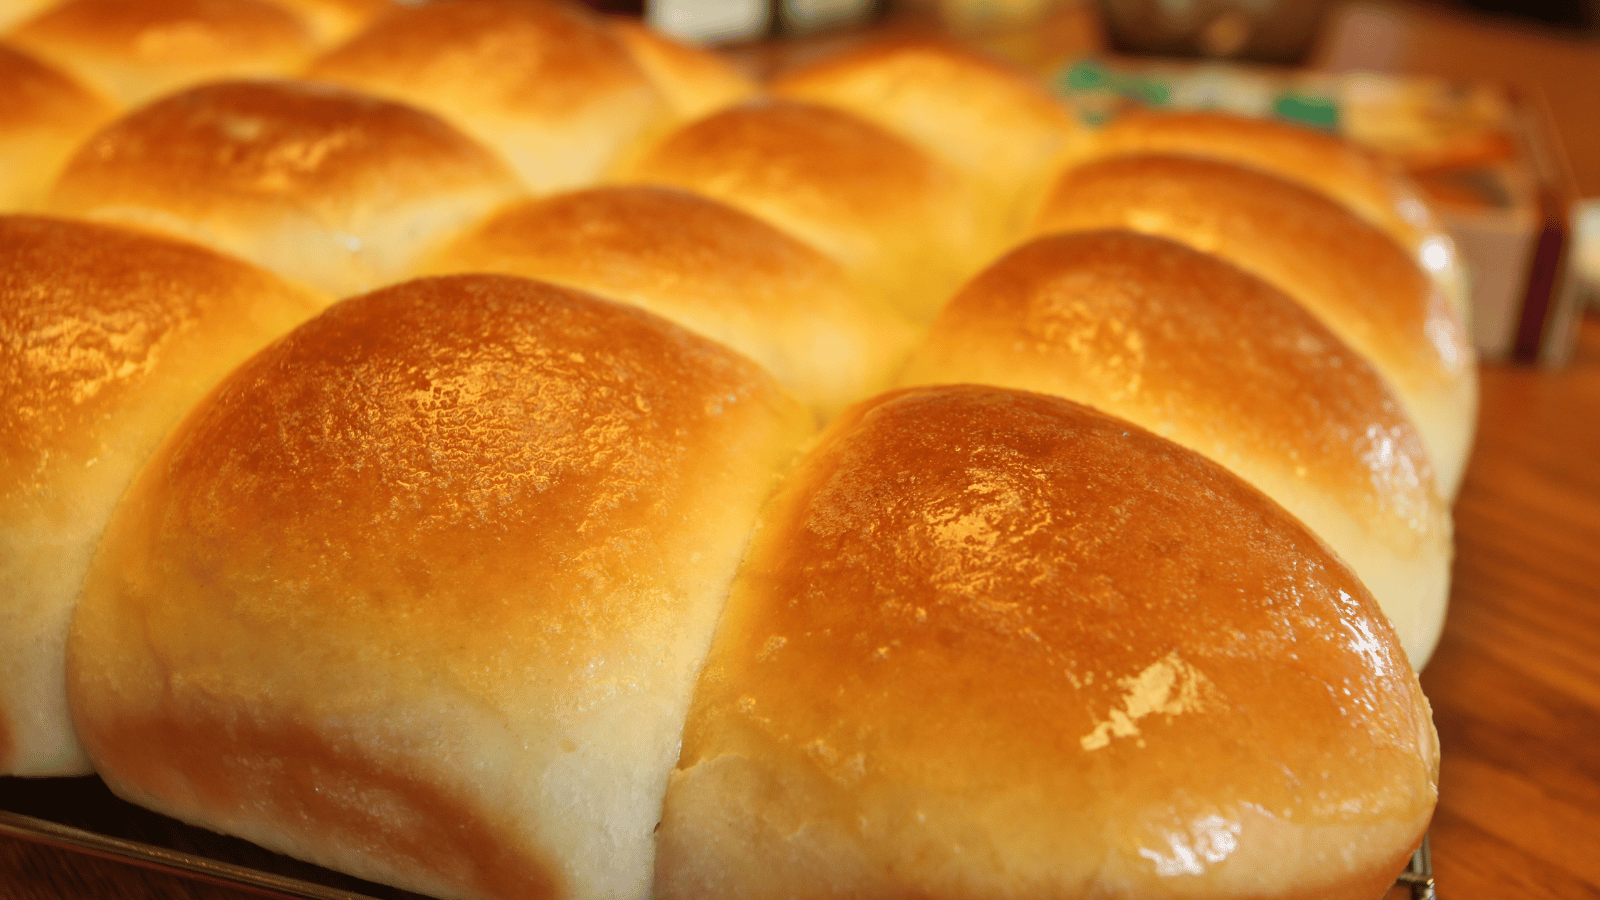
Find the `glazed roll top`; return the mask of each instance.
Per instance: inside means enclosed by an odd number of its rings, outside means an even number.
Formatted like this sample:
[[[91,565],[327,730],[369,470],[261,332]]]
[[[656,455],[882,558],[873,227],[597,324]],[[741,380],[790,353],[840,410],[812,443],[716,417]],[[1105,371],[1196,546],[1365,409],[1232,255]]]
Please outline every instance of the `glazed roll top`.
[[[1456,248],[1416,189],[1392,160],[1351,141],[1318,130],[1289,123],[1210,112],[1165,113],[1128,112],[1074,147],[1081,161],[1102,156],[1152,153],[1192,155],[1249,166],[1319,191],[1382,230],[1408,249],[1465,322],[1471,313],[1465,270]]]
[[[0,85],[5,85],[6,102],[0,105],[0,159],[7,161],[0,171],[0,212],[31,211],[40,205],[63,163],[89,133],[114,114],[114,106],[60,69],[12,47],[0,43]]]
[[[1198,158],[1152,154],[1113,157],[1066,170],[1055,183],[1034,225],[1037,234],[1121,227],[1176,240],[1220,257],[1262,278],[1298,301],[1352,348],[1363,355],[1389,382],[1424,439],[1442,496],[1452,500],[1461,481],[1476,422],[1476,373],[1474,356],[1461,320],[1404,249],[1385,234],[1321,194],[1255,170]]]
[[[491,153],[434,116],[412,107],[323,85],[283,81],[214,82],[171,95],[120,118],[89,140],[66,166],[48,201],[55,212],[167,231],[225,251],[338,297],[396,281],[423,253],[523,190],[513,174]]]
[[[621,175],[622,180],[676,186],[734,205],[785,230],[840,261],[852,275],[902,315],[927,322],[964,278],[981,267],[988,251],[1001,241],[974,218],[975,196],[957,172],[920,148],[865,120],[832,108],[784,100],[752,102],[713,114],[674,132]]]
[[[1109,231],[1046,236],[1009,253],[966,286],[942,312],[901,377],[904,384],[976,382],[1057,394],[1131,421],[1220,463],[1284,506],[1330,545],[1355,571],[1394,624],[1410,662],[1420,670],[1433,649],[1443,622],[1452,554],[1449,509],[1437,495],[1430,462],[1418,433],[1388,386],[1371,366],[1281,291],[1226,263],[1175,242],[1130,232]]]
[[[695,696],[661,825],[656,887],[659,898],[874,897],[1380,897],[1421,837],[1433,806],[1437,747],[1425,700],[1392,632],[1361,583],[1296,520],[1222,469],[1137,427],[1054,397],[970,386],[910,390],[863,403],[834,422],[769,507],[731,595]]]
[[[632,144],[667,128],[673,110],[604,19],[579,5],[535,0],[447,0],[409,6],[384,18],[316,61],[305,73],[310,79],[333,82],[430,109],[504,155],[530,189],[540,193],[593,183],[606,173]]]
[[[498,211],[430,259],[424,269],[433,272],[499,272],[562,283],[635,304],[724,343],[762,364],[822,419],[830,418],[856,399],[882,390],[910,347],[911,326],[869,301],[831,258],[758,219],[721,203],[675,189],[639,186],[592,189],[519,203]]]
[[[485,275],[416,280],[335,305],[238,369],[185,420],[131,489],[101,546],[74,622],[67,677],[77,723],[95,768],[120,795],[177,817],[374,880],[442,897],[644,897],[649,889],[653,835],[693,681],[759,505],[812,427],[810,416],[751,361],[644,312],[537,281]]]
[[[191,404],[247,355],[322,307],[322,299],[248,265],[195,246],[99,225],[34,217],[0,216],[0,486],[0,774],[57,775],[86,773],[90,767],[69,723],[63,671],[68,622],[93,551],[116,503],[135,472]]]
[[[70,71],[98,91],[126,106],[141,104],[176,89],[219,78],[287,76],[303,67],[315,51],[314,35],[304,20],[268,0],[63,0],[8,34],[10,41]]]

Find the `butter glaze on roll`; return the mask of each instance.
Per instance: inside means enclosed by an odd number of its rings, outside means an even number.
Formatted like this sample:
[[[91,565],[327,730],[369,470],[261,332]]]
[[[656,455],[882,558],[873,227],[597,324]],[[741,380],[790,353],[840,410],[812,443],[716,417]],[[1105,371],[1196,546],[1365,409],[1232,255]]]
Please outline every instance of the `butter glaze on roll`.
[[[172,233],[226,251],[337,297],[396,281],[426,252],[490,210],[522,193],[516,178],[497,157],[435,116],[411,107],[329,86],[287,81],[234,81],[208,84],[172,95],[119,118],[89,140],[66,166],[48,201],[51,211]]]
[[[64,162],[94,128],[112,116],[116,110],[109,102],[60,69],[19,50],[0,43],[0,85],[5,85],[6,99],[0,106],[0,158],[6,161],[0,172],[0,212],[33,210],[41,203]]]
[[[67,69],[100,92],[126,106],[137,105],[180,88],[221,78],[285,76],[304,67],[315,50],[314,36],[304,20],[268,0],[65,0],[11,31],[6,39]]]
[[[1302,304],[1386,377],[1420,432],[1430,456],[1441,495],[1452,501],[1460,484],[1475,429],[1477,397],[1475,359],[1462,322],[1439,291],[1398,243],[1324,195],[1259,171],[1220,162],[1182,156],[1149,154],[1114,157],[1067,169],[1054,184],[1034,225],[1035,235],[1122,227],[1171,239],[1218,256],[1266,280]]]
[[[592,184],[611,169],[633,144],[662,133],[673,119],[671,107],[602,18],[578,4],[528,0],[441,0],[400,9],[321,57],[305,73],[309,79],[334,82],[429,109],[503,154],[531,190],[541,193]]]
[[[869,301],[831,258],[758,219],[715,201],[668,187],[626,186],[599,188],[513,204],[474,227],[426,263],[424,272],[499,272],[565,284],[640,306],[724,343],[758,361],[826,421],[860,397],[883,390],[910,347],[911,327]]]
[[[1282,122],[1210,112],[1158,112],[1129,111],[1075,146],[1079,161],[1111,155],[1158,153],[1193,155],[1252,167],[1322,192],[1382,230],[1411,251],[1420,267],[1433,279],[1462,320],[1470,323],[1471,306],[1465,270],[1455,244],[1397,164],[1360,144],[1318,130]]]
[[[63,672],[68,620],[96,544],[124,488],[170,427],[235,363],[322,307],[324,300],[253,267],[195,246],[100,225],[35,217],[0,216],[0,774],[81,775],[90,769],[68,718]]]
[[[1436,800],[1437,744],[1425,700],[1390,627],[1359,581],[1292,517],[1216,465],[1131,425],[1054,397],[971,386],[908,390],[859,405],[833,423],[768,508],[726,607],[692,706],[660,833],[656,893],[662,900],[831,896],[961,898],[1042,897],[1379,898],[1420,839]]]
[[[127,494],[97,556],[73,625],[68,678],[75,718],[91,758],[111,788],[139,804],[337,869],[443,898],[644,897],[649,889],[653,835],[693,681],[759,506],[812,428],[809,414],[751,361],[647,313],[570,290],[501,275],[416,280],[336,304],[236,370],[177,430]]]
[[[902,376],[903,384],[975,382],[1056,394],[1133,422],[1199,452],[1250,482],[1304,522],[1354,569],[1393,623],[1411,664],[1420,671],[1438,638],[1447,602],[1452,549],[1449,508],[1438,498],[1422,441],[1388,386],[1371,366],[1286,295],[1226,263],[1171,241],[1127,232],[1092,232],[1039,238],[1008,254],[967,285],[943,310]]]

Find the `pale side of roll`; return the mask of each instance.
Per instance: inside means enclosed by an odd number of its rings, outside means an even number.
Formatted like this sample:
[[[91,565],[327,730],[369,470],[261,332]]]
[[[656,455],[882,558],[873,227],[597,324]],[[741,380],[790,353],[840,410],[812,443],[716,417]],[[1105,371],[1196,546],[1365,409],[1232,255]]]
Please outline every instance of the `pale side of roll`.
[[[37,14],[51,4],[53,0],[0,0],[0,33]]]
[[[183,87],[221,78],[286,76],[303,68],[315,51],[314,35],[302,18],[267,0],[64,0],[9,33],[7,40],[68,70],[96,90],[126,106],[134,106]]]
[[[1129,111],[1074,147],[1082,160],[1112,155],[1147,153],[1173,153],[1205,157],[1256,168],[1322,192],[1381,229],[1411,251],[1465,323],[1470,324],[1472,311],[1466,270],[1454,242],[1399,165],[1371,149],[1322,131],[1289,123],[1210,112],[1171,112]]]
[[[433,115],[405,105],[325,85],[284,81],[232,81],[211,83],[174,94],[121,117],[94,136],[72,157],[52,191],[48,207],[55,212],[164,231],[221,249],[335,296],[344,296],[395,281],[438,243],[523,191],[516,178],[495,155]]]
[[[83,774],[90,766],[72,732],[65,693],[64,653],[69,617],[95,546],[117,500],[137,469],[183,413],[235,363],[323,306],[324,300],[257,269],[202,248],[105,226],[37,217],[0,216],[0,773],[27,775]]]
[[[499,210],[426,261],[422,272],[499,272],[561,283],[640,306],[726,344],[762,364],[824,421],[856,400],[885,388],[911,346],[911,326],[869,301],[831,258],[753,216],[704,197],[675,189],[644,186],[612,186],[524,201]]]
[[[685,727],[684,751],[667,793],[658,857],[657,896],[663,900],[804,897],[1255,897],[1371,900],[1384,894],[1422,836],[1436,799],[1437,744],[1426,701],[1390,627],[1360,582],[1301,524],[1220,467],[1132,425],[1055,398],[979,386],[916,389],[866,402],[834,421],[768,509],[730,597]]]
[[[811,416],[753,362],[650,314],[572,290],[507,276],[477,275],[412,281],[338,303],[238,369],[187,418],[130,489],[102,542],[73,623],[67,676],[74,717],[91,759],[112,790],[142,805],[355,875],[446,898],[643,898],[650,889],[654,830],[694,679],[759,506],[812,428]]]
[[[601,16],[576,3],[562,0],[442,0],[408,7],[386,17],[316,60],[305,73],[309,79],[334,82],[429,109],[503,154],[531,190],[542,193],[592,184],[610,170],[635,143],[659,136],[674,120],[670,105]]]
[[[0,158],[6,162],[0,170],[0,211],[9,212],[35,209],[43,202],[46,192],[66,160],[87,135],[116,112],[114,106],[60,69],[12,47],[0,43],[0,85],[5,85],[6,99],[0,106]]]
[[[394,11],[401,5],[397,0],[272,0],[278,5],[300,16],[310,29],[318,47],[328,47],[346,40],[381,17]]]
[[[1321,194],[1257,170],[1192,157],[1152,154],[1112,157],[1068,169],[1057,180],[1035,222],[1035,234],[1122,227],[1175,240],[1216,255],[1268,281],[1298,301],[1369,362],[1389,381],[1426,444],[1441,495],[1452,501],[1463,476],[1476,424],[1476,359],[1460,318],[1403,247],[1384,233]]]
[[[667,100],[680,120],[689,121],[754,97],[761,90],[757,84],[712,50],[687,44],[653,30],[637,19],[625,16],[617,16],[609,20],[612,30],[635,62]]]
[[[785,230],[830,255],[902,315],[921,323],[929,320],[965,277],[981,268],[989,250],[1001,242],[973,216],[977,200],[965,179],[935,156],[865,120],[833,108],[781,99],[755,101],[713,114],[677,130],[619,175],[621,181],[670,185],[694,191],[742,209]]]
[[[902,384],[978,382],[1060,395],[1130,421],[1200,453],[1242,477],[1300,519],[1350,565],[1387,614],[1413,667],[1420,670],[1438,640],[1448,598],[1452,544],[1449,508],[1438,496],[1422,441],[1388,386],[1374,369],[1288,296],[1223,261],[1170,241],[1121,230],[1046,236],[1009,253],[966,286],[941,313],[902,376]]]
[[[935,154],[977,184],[985,214],[992,215],[1008,235],[1026,228],[1025,209],[1044,188],[1067,154],[1083,139],[1075,115],[1033,76],[953,40],[900,36],[879,39],[778,78],[770,87],[775,94],[842,109],[881,126]]]

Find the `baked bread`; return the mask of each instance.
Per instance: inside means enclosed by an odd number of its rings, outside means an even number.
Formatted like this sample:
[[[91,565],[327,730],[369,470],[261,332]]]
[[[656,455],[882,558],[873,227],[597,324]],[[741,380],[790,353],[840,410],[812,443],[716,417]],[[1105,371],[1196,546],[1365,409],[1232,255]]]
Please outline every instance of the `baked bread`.
[[[89,764],[70,727],[63,673],[68,621],[93,550],[122,491],[165,433],[200,396],[245,356],[322,307],[324,300],[253,267],[195,246],[96,224],[27,216],[0,216],[0,590],[0,774],[59,775],[87,773]]]
[[[1452,546],[1449,508],[1437,495],[1423,442],[1385,381],[1373,368],[1284,293],[1214,257],[1164,239],[1120,230],[1043,236],[1008,254],[975,278],[943,309],[902,375],[902,384],[981,383],[1056,394],[1130,421],[1218,462],[1286,508],[1319,536],[1353,569],[1390,619],[1412,665],[1420,671],[1439,637],[1448,596]]]
[[[1175,240],[1219,256],[1285,291],[1376,367],[1390,383],[1425,442],[1442,496],[1453,500],[1462,478],[1476,422],[1476,362],[1461,319],[1400,245],[1335,202],[1311,190],[1258,171],[1214,161],[1176,155],[1144,154],[1107,158],[1068,169],[1056,180],[1034,224],[1035,234],[1114,228],[1126,228]]]
[[[624,16],[618,16],[609,20],[612,32],[619,39],[634,61],[666,99],[679,120],[689,121],[754,97],[760,90],[758,85],[714,52],[684,43],[650,29],[639,20]]]
[[[1465,269],[1454,244],[1416,188],[1393,160],[1365,147],[1325,132],[1289,123],[1213,112],[1161,112],[1128,110],[1072,148],[1079,162],[1111,155],[1154,153],[1193,155],[1252,167],[1319,191],[1382,230],[1412,252],[1419,266],[1433,279],[1462,320],[1470,323],[1471,305]]]
[[[126,106],[135,106],[182,87],[220,78],[285,76],[302,68],[315,50],[314,35],[303,20],[269,0],[63,0],[15,29],[6,40],[73,73],[92,88]]]
[[[835,420],[768,508],[727,604],[685,725],[683,753],[666,795],[657,862],[658,898],[900,897],[1381,897],[1408,858],[1432,812],[1438,748],[1425,699],[1390,629],[1362,585],[1298,520],[1212,463],[1124,422],[1056,398],[977,386],[914,389],[866,402]]]
[[[591,184],[608,172],[634,143],[659,135],[673,119],[672,108],[603,18],[579,5],[538,0],[442,0],[403,8],[320,57],[306,72],[307,78],[335,83],[429,109],[502,153],[530,189],[540,193]]]
[[[572,286],[647,309],[743,353],[762,365],[824,421],[860,397],[885,389],[910,347],[911,326],[867,300],[834,260],[761,220],[710,199],[672,188],[615,185],[515,203],[479,223],[425,263],[422,272],[500,272]]]
[[[479,275],[413,281],[338,303],[244,365],[188,417],[131,489],[99,550],[74,621],[68,676],[76,724],[95,767],[114,791],[156,810],[367,878],[443,897],[645,897],[651,875],[652,835],[695,674],[760,503],[812,427],[810,416],[754,363],[652,315],[574,291],[522,279]]]
[[[51,192],[48,208],[57,213],[165,231],[220,249],[337,297],[395,281],[438,243],[497,206],[521,194],[521,185],[495,155],[432,115],[415,108],[325,85],[286,81],[227,81],[205,84],[164,98],[108,124],[75,154]]]
[[[0,42],[0,84],[6,85],[6,102],[0,105],[0,158],[6,161],[0,169],[0,211],[11,212],[36,209],[68,156],[95,127],[112,116],[116,108],[63,71]]]

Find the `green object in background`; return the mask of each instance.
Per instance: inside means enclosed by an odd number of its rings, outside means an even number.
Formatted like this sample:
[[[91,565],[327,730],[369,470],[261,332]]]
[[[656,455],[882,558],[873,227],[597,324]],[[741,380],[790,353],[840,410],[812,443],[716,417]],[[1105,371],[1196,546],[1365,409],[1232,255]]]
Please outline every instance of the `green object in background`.
[[[1276,117],[1331,131],[1337,130],[1339,123],[1339,113],[1337,105],[1331,98],[1309,95],[1286,93],[1278,96],[1273,104],[1272,112]]]

